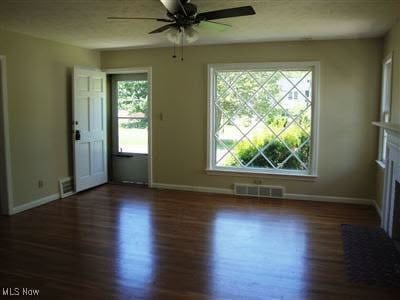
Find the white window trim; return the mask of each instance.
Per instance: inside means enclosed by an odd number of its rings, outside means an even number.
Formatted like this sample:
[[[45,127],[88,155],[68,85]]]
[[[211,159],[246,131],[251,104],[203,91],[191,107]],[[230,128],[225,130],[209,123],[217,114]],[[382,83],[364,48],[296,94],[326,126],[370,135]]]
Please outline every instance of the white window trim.
[[[388,106],[389,104],[389,120],[390,122],[391,114],[392,95],[393,79],[393,53],[389,53],[384,59],[382,65],[382,86],[380,106],[380,116],[379,118],[380,122],[384,122],[384,106],[385,106],[383,101],[384,97],[385,75],[385,69],[386,65],[391,64],[391,71],[389,77],[389,82],[390,84]],[[379,140],[378,157],[376,162],[380,168],[385,169],[386,163],[383,158],[383,148],[384,128],[379,128]]]
[[[243,63],[221,64],[208,64],[208,84],[207,137],[207,159],[206,172],[211,174],[216,173],[248,174],[283,176],[288,176],[310,178],[314,178],[318,177],[319,131],[319,122],[320,108],[319,104],[320,94],[320,61],[306,61],[302,62],[284,62],[262,63]],[[312,93],[313,95],[312,104],[311,151],[311,162],[309,171],[267,170],[260,168],[251,169],[220,167],[216,167],[215,160],[216,156],[213,137],[214,131],[214,103],[216,80],[215,72],[223,70],[225,71],[258,70],[274,69],[279,68],[301,69],[306,67],[308,68],[313,67],[313,80]]]

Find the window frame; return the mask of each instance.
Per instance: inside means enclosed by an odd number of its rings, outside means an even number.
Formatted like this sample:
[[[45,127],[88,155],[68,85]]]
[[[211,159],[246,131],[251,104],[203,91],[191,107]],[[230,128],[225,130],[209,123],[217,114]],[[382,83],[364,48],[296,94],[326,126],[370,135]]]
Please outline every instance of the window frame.
[[[129,157],[134,156],[136,157],[141,156],[148,156],[150,151],[149,142],[148,145],[148,153],[141,153],[120,151],[119,144],[119,120],[121,119],[148,120],[148,140],[150,133],[150,119],[149,115],[150,111],[150,103],[149,106],[148,116],[144,118],[140,117],[118,117],[118,81],[135,81],[134,77],[139,74],[140,75],[146,74],[148,85],[149,83],[149,75],[146,70],[146,72],[134,72],[119,74],[112,74],[111,81],[111,95],[112,102],[111,106],[112,110],[112,123],[113,151],[113,155],[120,156],[125,156]],[[148,87],[149,93],[147,101],[150,101],[150,84]]]
[[[262,63],[242,63],[220,64],[208,64],[208,75],[207,126],[207,151],[206,172],[215,173],[243,174],[266,175],[278,175],[311,178],[318,177],[319,129],[319,115],[320,81],[320,61],[306,61],[302,62],[284,62]],[[311,109],[312,109],[311,130],[311,148],[310,167],[308,171],[286,170],[277,170],[261,168],[250,168],[218,167],[216,164],[216,146],[214,137],[215,129],[215,122],[214,118],[215,114],[216,82],[216,75],[218,71],[247,71],[284,69],[286,68],[292,70],[303,70],[306,68],[311,69],[313,78],[312,87],[312,96],[313,94]]]
[[[382,63],[382,85],[380,107],[380,111],[379,118],[380,122],[390,122],[391,118],[392,93],[393,83],[393,54],[391,53],[385,57]],[[384,144],[385,132],[385,128],[379,128],[379,140],[378,157],[376,161],[379,166],[384,169],[386,165],[386,155],[385,150],[387,149]],[[386,79],[386,67],[390,64],[390,74]],[[389,84],[389,89],[387,89],[387,84]],[[386,93],[388,94],[386,98]],[[387,140],[386,143],[387,146]]]

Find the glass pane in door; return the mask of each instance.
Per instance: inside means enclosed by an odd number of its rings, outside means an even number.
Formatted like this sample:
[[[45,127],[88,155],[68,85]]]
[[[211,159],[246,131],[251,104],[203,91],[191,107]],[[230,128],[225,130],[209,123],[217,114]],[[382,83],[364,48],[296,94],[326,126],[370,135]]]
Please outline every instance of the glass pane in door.
[[[118,133],[119,137],[118,142],[118,148],[120,153],[131,153],[148,154],[148,119],[133,119],[118,118]]]
[[[148,152],[148,80],[121,80],[117,82],[118,110],[118,152],[123,153],[134,153],[147,154]]]

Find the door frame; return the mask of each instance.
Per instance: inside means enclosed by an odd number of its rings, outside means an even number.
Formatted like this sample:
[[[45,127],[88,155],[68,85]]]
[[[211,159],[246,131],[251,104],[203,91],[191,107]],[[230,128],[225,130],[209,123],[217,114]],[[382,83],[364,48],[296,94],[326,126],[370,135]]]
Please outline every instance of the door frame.
[[[0,165],[4,166],[4,168],[0,168],[0,178],[1,212],[2,214],[11,215],[13,214],[13,196],[12,183],[11,160],[10,144],[8,106],[7,81],[7,72],[6,57],[0,54],[0,68],[1,72],[0,77],[0,148],[3,144],[3,151],[4,155],[0,156]]]
[[[149,108],[148,117],[148,122],[149,126],[148,135],[148,150],[149,148],[148,157],[148,187],[152,188],[153,182],[153,161],[152,163],[153,154],[152,143],[153,145],[152,138],[153,134],[152,130],[153,126],[152,121],[152,108],[153,104],[152,98],[153,100],[152,93],[152,67],[133,67],[129,68],[111,68],[103,69],[106,75],[119,74],[126,74],[143,73],[147,73],[149,91],[148,95],[148,110]],[[110,94],[108,90],[106,97],[108,101],[112,101],[112,99],[108,99]],[[114,147],[110,147],[112,148],[107,151],[112,151]]]

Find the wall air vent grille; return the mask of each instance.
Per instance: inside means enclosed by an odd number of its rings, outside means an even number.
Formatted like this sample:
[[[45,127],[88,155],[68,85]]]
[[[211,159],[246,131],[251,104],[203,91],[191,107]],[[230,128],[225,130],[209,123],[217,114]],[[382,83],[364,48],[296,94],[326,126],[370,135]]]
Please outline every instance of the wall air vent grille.
[[[72,177],[67,177],[59,180],[60,198],[64,198],[72,195],[75,193],[74,190],[74,182]]]
[[[249,196],[255,197],[276,198],[283,198],[285,193],[284,187],[276,186],[257,185],[245,184],[240,184],[236,183],[235,185],[234,183],[234,195]]]

